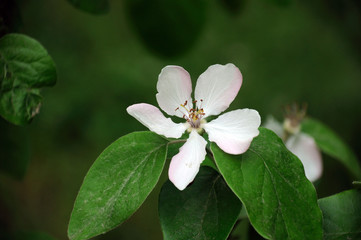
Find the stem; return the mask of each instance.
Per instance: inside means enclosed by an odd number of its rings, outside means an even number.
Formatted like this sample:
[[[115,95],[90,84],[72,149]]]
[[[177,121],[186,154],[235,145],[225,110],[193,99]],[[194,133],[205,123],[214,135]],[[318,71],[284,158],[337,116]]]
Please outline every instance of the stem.
[[[186,139],[180,139],[178,140],[174,140],[169,142],[168,144],[184,143],[186,142]]]

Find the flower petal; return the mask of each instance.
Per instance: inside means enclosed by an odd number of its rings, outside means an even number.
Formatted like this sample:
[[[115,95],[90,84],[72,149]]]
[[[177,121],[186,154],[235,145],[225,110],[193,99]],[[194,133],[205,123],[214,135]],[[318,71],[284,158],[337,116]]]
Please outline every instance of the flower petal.
[[[286,142],[286,147],[294,154],[300,159],[304,166],[306,176],[312,183],[321,177],[323,168],[321,154],[313,138],[306,134],[301,133],[290,137]]]
[[[194,129],[190,134],[188,139],[186,143],[181,147],[179,153],[172,158],[169,169],[169,179],[180,191],[186,188],[188,184],[192,182],[199,171],[200,165],[205,158],[206,152],[205,148],[207,143]]]
[[[242,84],[242,74],[236,66],[232,64],[221,65],[217,64],[211,66],[203,73],[199,76],[195,90],[195,100],[197,100],[197,107],[204,109],[205,117],[213,115],[217,115],[227,109],[236,96]]]
[[[192,87],[191,79],[189,74],[186,70],[179,66],[167,66],[162,69],[158,79],[156,99],[161,109],[169,115],[183,117],[184,111],[181,109],[176,111],[177,108],[181,107],[180,105],[185,103],[187,101],[189,110],[192,106],[192,101],[191,97]]]
[[[267,116],[265,123],[264,122],[263,127],[267,128],[271,130],[276,133],[279,137],[282,137],[283,133],[283,125],[279,122],[271,115]]]
[[[152,105],[144,103],[139,103],[141,104],[136,104],[132,105],[127,108],[127,112],[152,131],[160,135],[162,135],[168,138],[180,138],[187,128],[186,124],[182,123],[174,123],[170,118],[166,118],[158,108]]]
[[[242,109],[240,110],[235,110],[224,114],[220,116],[216,119],[208,123],[204,124],[203,127],[208,134],[209,140],[215,142],[221,149],[227,153],[232,154],[240,154],[245,152],[249,147],[253,138],[259,134],[258,127],[260,126],[261,120],[260,116],[256,110],[250,109]]]

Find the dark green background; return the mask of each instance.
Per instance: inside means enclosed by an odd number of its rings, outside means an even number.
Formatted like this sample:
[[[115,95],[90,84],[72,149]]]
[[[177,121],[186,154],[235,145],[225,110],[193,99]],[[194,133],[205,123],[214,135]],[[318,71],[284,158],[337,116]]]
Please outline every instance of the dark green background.
[[[333,129],[361,156],[361,50],[360,46],[361,32],[361,8],[357,0],[340,0],[290,1],[254,0],[242,1],[239,11],[225,9],[222,1],[208,1],[204,8],[205,19],[195,19],[203,23],[197,33],[185,34],[185,41],[192,43],[182,54],[166,54],[167,50],[152,49],[145,39],[140,38],[141,34],[134,30],[134,19],[129,18],[126,1],[110,1],[110,12],[104,15],[93,15],[80,11],[64,0],[17,0],[22,18],[22,26],[16,31],[29,35],[42,43],[54,60],[57,67],[58,81],[55,87],[43,90],[44,102],[40,114],[22,131],[10,129],[16,128],[1,120],[1,135],[8,134],[15,143],[13,131],[20,140],[25,131],[29,146],[30,163],[23,180],[16,180],[5,174],[0,174],[0,221],[2,228],[10,231],[25,230],[44,231],[59,239],[66,239],[66,229],[77,192],[88,169],[103,149],[119,137],[133,131],[146,129],[125,112],[126,107],[134,103],[145,102],[157,105],[155,100],[157,76],[165,65],[180,65],[190,72],[194,85],[197,78],[208,66],[216,63],[225,64],[231,62],[240,68],[244,78],[243,86],[230,109],[253,108],[259,111],[264,120],[269,113],[282,120],[282,106],[295,101],[309,103],[309,115],[322,121]],[[158,184],[155,190],[137,213],[119,228],[96,239],[162,239],[157,210],[157,198],[162,184]],[[325,171],[322,178],[316,185],[320,198],[350,188],[351,180],[343,166],[334,160],[324,156]],[[154,36],[168,38],[180,26],[159,28]],[[161,183],[168,178],[165,170]],[[3,154],[1,162],[9,159]],[[18,145],[26,149],[26,142]],[[165,43],[164,49],[170,49]]]

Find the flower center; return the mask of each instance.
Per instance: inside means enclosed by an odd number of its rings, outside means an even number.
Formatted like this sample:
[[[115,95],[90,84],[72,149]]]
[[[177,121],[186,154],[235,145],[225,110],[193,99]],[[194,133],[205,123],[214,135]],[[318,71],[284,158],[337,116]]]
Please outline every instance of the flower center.
[[[307,105],[305,104],[301,105],[301,106],[295,103],[294,104],[288,105],[286,106],[284,111],[285,113],[285,119],[283,125],[284,133],[283,137],[285,141],[290,136],[288,135],[293,135],[299,133],[301,129],[301,123],[304,118],[306,114],[307,109]]]
[[[197,100],[193,101],[193,104],[197,107],[193,108],[192,105],[190,108],[188,105],[188,101],[185,101],[184,104],[180,104],[180,107],[178,107],[174,110],[177,111],[181,111],[179,112],[183,113],[183,118],[189,123],[191,128],[196,129],[200,131],[202,130],[201,125],[201,124],[205,122],[205,120],[202,120],[202,119],[205,114],[203,109],[202,106],[203,99],[201,99],[201,104],[199,108],[196,106]]]

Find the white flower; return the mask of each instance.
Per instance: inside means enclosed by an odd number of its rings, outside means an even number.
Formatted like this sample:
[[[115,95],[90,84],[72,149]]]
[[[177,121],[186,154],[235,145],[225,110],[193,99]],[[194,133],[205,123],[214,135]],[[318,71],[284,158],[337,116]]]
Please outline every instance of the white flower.
[[[210,141],[214,142],[224,151],[230,154],[240,154],[245,152],[249,147],[253,138],[259,134],[258,128],[260,125],[260,116],[256,110],[248,109],[235,110],[224,114],[209,123],[204,119],[210,116],[219,114],[227,109],[236,96],[242,84],[242,75],[238,68],[231,64],[225,65],[212,65],[205,72],[199,76],[195,90],[195,102],[191,99],[192,85],[190,75],[186,70],[178,66],[166,66],[162,70],[158,78],[156,99],[161,109],[169,115],[186,119],[186,123],[174,123],[170,118],[166,118],[157,107],[144,103],[131,105],[127,108],[127,112],[152,131],[168,138],[180,138],[186,130],[190,133],[186,142],[180,149],[179,153],[172,158],[169,169],[169,178],[177,188],[181,190],[185,189],[188,184],[193,181],[206,154],[206,141],[200,134],[205,130],[208,134]]]
[[[286,118],[283,125],[271,116],[269,116],[263,126],[273,131],[280,137],[284,140],[286,146],[292,153],[298,157],[303,164],[305,172],[306,177],[312,182],[314,182],[320,178],[322,174],[323,168],[321,154],[313,138],[306,134],[301,132],[301,125],[299,124],[295,125],[291,124],[291,120],[288,118]]]

